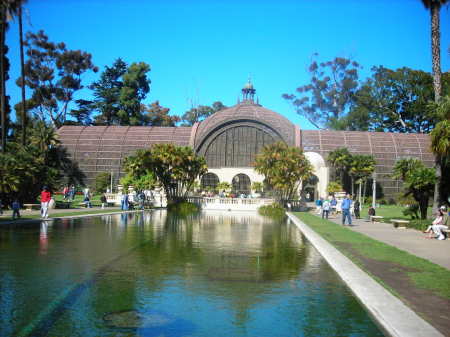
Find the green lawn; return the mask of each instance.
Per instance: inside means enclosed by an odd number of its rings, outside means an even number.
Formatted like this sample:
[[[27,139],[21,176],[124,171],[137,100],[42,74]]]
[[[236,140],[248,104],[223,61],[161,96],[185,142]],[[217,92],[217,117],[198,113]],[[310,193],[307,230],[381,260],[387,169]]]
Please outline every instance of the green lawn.
[[[71,208],[78,208],[83,206],[80,206],[80,203],[83,203],[84,197],[83,195],[75,195],[74,201],[71,204]],[[93,194],[95,195],[91,195],[91,202],[92,206],[101,206],[101,204],[100,200],[101,194]],[[55,201],[60,202],[64,201],[63,196],[62,194],[55,194],[54,197]]]
[[[405,274],[416,287],[428,290],[437,295],[450,299],[450,271],[440,266],[396,248],[370,238],[364,235],[326,220],[305,212],[296,212],[295,215],[319,234],[355,263],[370,274],[370,270],[362,257],[376,261],[389,262],[388,266],[396,265]],[[388,286],[380,279],[374,278],[395,294],[398,294],[394,289]],[[394,214],[393,210],[390,211]]]
[[[427,226],[431,224],[432,220],[431,221],[432,215],[432,209],[430,206],[428,209],[428,215],[427,213],[428,218],[425,220],[412,220],[410,216],[403,215],[403,211],[406,207],[394,205],[381,205],[381,207],[376,209],[376,216],[384,216],[383,222],[390,223],[390,219],[402,219],[410,221],[409,227],[418,229],[419,230],[424,230]],[[363,210],[361,212],[361,217],[365,217],[370,206],[365,205]]]

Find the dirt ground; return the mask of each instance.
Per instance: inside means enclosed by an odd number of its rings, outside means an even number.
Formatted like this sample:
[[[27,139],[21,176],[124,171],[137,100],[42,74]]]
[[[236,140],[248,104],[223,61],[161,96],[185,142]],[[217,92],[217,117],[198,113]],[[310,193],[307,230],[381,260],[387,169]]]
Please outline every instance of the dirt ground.
[[[436,295],[425,289],[421,289],[414,285],[410,279],[407,273],[415,270],[400,266],[390,262],[380,261],[374,260],[363,256],[346,244],[338,248],[348,251],[352,255],[359,260],[365,270],[375,277],[379,279],[395,291],[403,302],[442,333],[445,336],[450,337],[450,300]]]

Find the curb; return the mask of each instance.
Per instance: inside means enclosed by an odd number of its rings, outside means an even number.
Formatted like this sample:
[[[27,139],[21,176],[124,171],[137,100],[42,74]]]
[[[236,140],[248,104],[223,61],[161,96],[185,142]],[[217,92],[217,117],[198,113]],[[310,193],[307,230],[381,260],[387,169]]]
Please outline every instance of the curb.
[[[88,214],[72,215],[68,216],[52,217],[45,219],[40,218],[36,218],[17,220],[13,220],[15,221],[10,220],[2,221],[0,218],[0,226],[4,225],[17,224],[18,224],[47,221],[51,221],[63,219],[81,218],[86,217],[87,217],[110,215],[128,213],[132,213],[148,211],[152,211],[152,209],[147,209],[149,210],[138,210],[120,211],[114,212],[100,213]]]
[[[287,215],[319,252],[328,263],[336,272],[366,309],[381,329],[387,336],[400,337],[444,337],[439,331],[419,316],[396,297],[389,292],[371,277],[340,252],[303,222],[290,212],[287,212]]]

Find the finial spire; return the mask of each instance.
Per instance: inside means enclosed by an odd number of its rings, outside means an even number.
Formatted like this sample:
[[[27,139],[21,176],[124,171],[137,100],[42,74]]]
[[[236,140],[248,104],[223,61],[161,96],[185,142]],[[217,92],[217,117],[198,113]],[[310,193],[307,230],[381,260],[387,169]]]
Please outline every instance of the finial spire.
[[[248,81],[242,90],[243,101],[248,101],[254,103],[254,97],[256,90],[255,90],[251,81],[251,77],[249,75]]]

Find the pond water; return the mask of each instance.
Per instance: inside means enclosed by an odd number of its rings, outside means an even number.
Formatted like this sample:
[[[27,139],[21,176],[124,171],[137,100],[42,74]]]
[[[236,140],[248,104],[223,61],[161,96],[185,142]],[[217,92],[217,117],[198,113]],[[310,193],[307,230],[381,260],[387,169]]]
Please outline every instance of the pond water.
[[[252,213],[206,212],[201,215],[181,218],[162,211],[62,220],[32,225],[0,228],[0,336],[231,336],[383,336],[337,275],[314,248],[293,225],[268,219]]]

